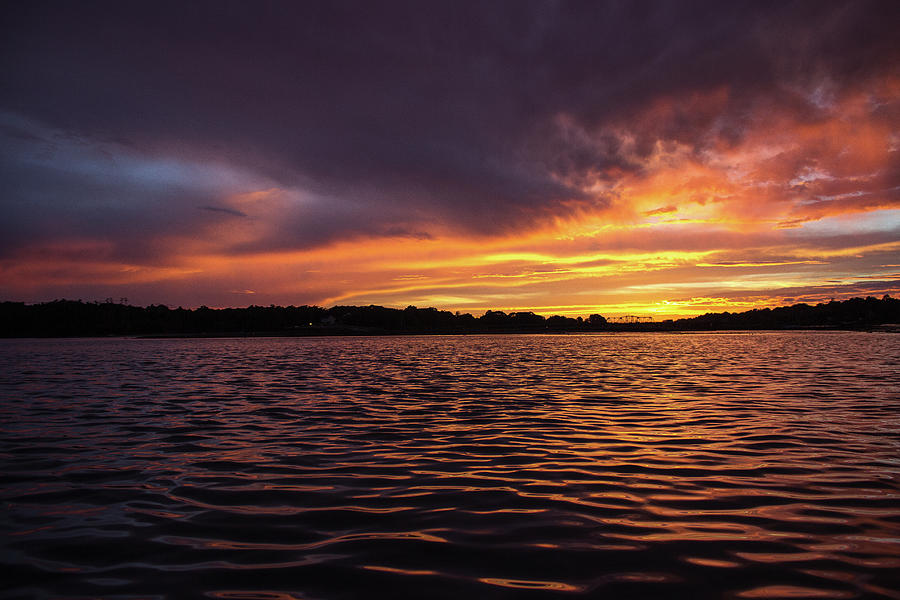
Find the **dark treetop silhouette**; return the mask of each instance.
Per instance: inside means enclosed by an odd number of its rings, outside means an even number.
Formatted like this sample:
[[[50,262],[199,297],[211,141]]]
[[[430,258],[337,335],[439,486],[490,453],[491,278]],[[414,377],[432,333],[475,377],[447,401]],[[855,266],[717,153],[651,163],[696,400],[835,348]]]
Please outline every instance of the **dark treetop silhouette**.
[[[207,307],[171,309],[163,305],[140,307],[123,304],[63,300],[29,305],[18,302],[0,302],[0,337],[98,336],[111,335],[345,335],[411,333],[481,333],[627,331],[688,331],[790,329],[865,329],[900,322],[900,300],[885,296],[880,299],[868,297],[810,305],[800,304],[772,309],[759,309],[738,313],[710,313],[692,318],[656,322],[610,323],[599,314],[592,314],[587,319],[556,316],[545,317],[531,312],[488,311],[480,317],[430,308],[407,307],[403,310],[378,306],[337,306],[327,309],[315,306],[250,306],[246,308],[211,309]]]

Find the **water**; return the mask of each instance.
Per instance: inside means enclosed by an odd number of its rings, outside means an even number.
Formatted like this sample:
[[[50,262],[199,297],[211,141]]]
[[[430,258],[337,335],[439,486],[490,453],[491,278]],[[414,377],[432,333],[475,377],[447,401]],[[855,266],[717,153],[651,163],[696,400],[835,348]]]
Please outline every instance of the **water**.
[[[247,599],[608,597],[612,598],[900,598],[900,335],[858,333],[738,333],[726,334],[151,340],[0,340],[0,454],[2,462],[4,597],[199,597]]]

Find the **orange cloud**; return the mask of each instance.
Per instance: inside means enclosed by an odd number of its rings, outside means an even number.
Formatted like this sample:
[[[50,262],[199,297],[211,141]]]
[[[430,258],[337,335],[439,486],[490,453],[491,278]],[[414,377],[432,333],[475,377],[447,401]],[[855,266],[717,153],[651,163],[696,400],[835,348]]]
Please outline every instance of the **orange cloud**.
[[[748,105],[735,133],[726,135],[725,117],[739,102],[727,85],[677,98],[663,98],[630,112],[624,120],[589,127],[564,114],[555,121],[566,142],[592,147],[605,161],[580,169],[572,166],[555,174],[559,182],[581,192],[555,214],[531,224],[497,232],[473,232],[440,220],[418,222],[421,232],[405,227],[373,229],[347,228],[341,235],[316,237],[318,218],[338,222],[353,212],[329,212],[328,199],[296,187],[242,185],[202,206],[210,213],[189,228],[155,236],[141,255],[125,256],[112,241],[88,237],[28,243],[0,261],[0,292],[10,299],[43,300],[66,293],[126,296],[144,302],[224,306],[241,303],[430,305],[453,310],[533,310],[573,315],[642,313],[675,317],[713,310],[768,306],[799,297],[895,289],[900,278],[894,267],[900,254],[900,183],[896,116],[900,111],[900,84],[894,78],[870,89],[850,91],[800,115],[788,103]]]

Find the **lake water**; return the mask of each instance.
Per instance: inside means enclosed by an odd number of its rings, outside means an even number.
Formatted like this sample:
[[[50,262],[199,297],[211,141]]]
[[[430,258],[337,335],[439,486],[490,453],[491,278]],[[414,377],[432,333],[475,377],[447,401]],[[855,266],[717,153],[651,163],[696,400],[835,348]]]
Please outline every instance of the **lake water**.
[[[4,597],[306,599],[371,598],[900,598],[900,334],[823,332],[819,333],[753,333],[146,340],[0,340],[0,454],[2,462]]]

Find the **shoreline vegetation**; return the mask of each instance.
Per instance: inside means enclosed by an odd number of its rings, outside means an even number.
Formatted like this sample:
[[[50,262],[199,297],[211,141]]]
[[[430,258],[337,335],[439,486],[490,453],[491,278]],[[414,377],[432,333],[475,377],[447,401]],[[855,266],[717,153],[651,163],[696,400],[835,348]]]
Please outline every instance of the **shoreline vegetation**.
[[[303,336],[356,335],[519,333],[640,332],[677,332],[745,330],[852,330],[900,332],[900,300],[886,295],[880,299],[871,296],[811,305],[802,303],[771,309],[767,308],[735,313],[709,313],[692,318],[632,323],[613,322],[598,314],[575,318],[554,315],[547,317],[530,312],[488,311],[478,318],[470,314],[410,306],[403,310],[378,306],[335,306],[327,309],[316,306],[251,306],[244,308],[212,309],[204,306],[196,309],[170,308],[164,305],[133,306],[122,303],[63,300],[34,304],[19,302],[0,302],[0,337],[93,337],[118,336],[163,337]]]

